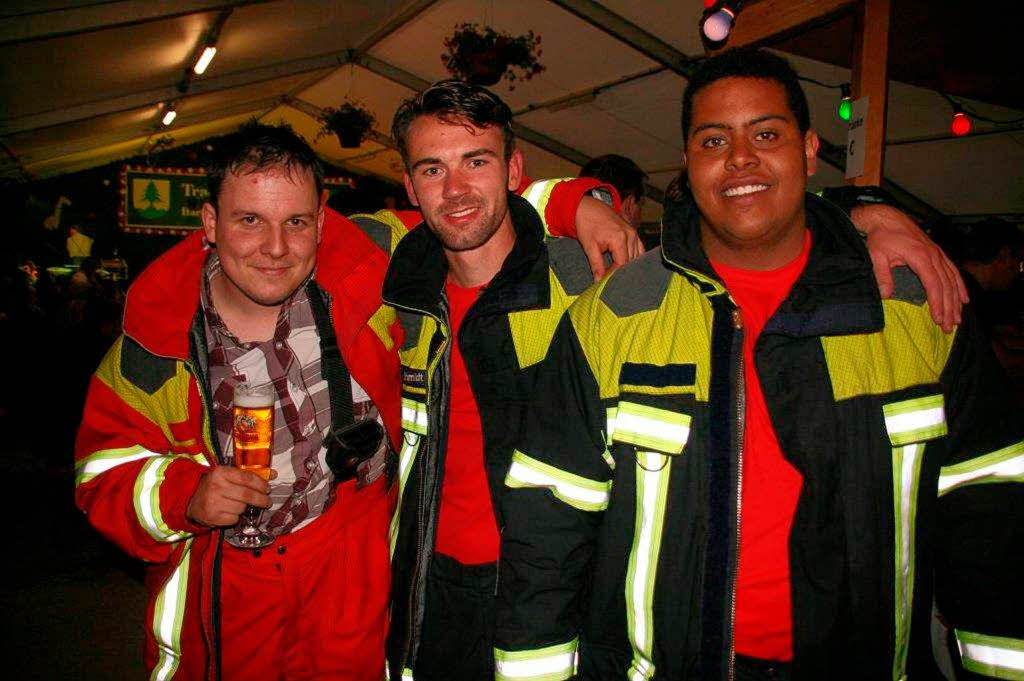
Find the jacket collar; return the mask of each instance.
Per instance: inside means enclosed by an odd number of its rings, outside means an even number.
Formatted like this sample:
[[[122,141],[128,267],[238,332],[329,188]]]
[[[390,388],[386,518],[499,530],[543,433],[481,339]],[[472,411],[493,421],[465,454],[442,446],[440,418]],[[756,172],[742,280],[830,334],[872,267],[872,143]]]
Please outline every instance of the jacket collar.
[[[162,255],[142,272],[130,288],[126,297],[123,327],[125,333],[156,355],[183,360],[189,358],[189,332],[200,305],[200,290],[203,267],[210,248],[205,243],[202,231],[191,235]],[[336,324],[339,345],[346,348],[380,304],[378,292],[387,257],[362,231],[334,210],[327,208],[322,238],[317,251],[317,267],[314,279],[332,299],[332,312],[343,324]]]
[[[879,293],[865,244],[845,214],[836,206],[813,194],[805,194],[805,206],[808,227],[812,234],[812,245],[807,265],[788,296],[765,326],[764,333],[778,333],[798,337],[877,332],[884,327],[884,319]],[[699,212],[692,200],[667,205],[663,220],[662,237],[663,257],[667,264],[692,281],[708,296],[725,293],[724,286],[713,270],[700,242]]]
[[[515,242],[498,273],[486,287],[474,307],[474,314],[493,314],[547,307],[550,303],[547,254],[544,244],[543,226],[534,208],[517,194],[508,193],[508,206],[516,236]],[[449,267],[440,241],[424,222],[400,241],[394,252],[384,284],[383,297],[385,302],[400,308],[422,311],[442,319],[441,300]]]

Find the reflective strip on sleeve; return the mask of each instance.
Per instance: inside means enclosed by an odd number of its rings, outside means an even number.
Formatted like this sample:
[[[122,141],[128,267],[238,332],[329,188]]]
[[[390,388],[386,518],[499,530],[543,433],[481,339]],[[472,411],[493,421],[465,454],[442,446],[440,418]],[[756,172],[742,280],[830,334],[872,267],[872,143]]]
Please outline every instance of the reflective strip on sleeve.
[[[426,404],[422,402],[417,401],[407,398],[402,398],[401,424],[404,429],[424,436],[427,432],[428,421]]]
[[[550,199],[551,192],[557,184],[563,180],[543,180],[534,182],[522,193],[522,197],[532,205],[538,214],[544,226],[545,233],[551,234],[547,224],[545,213],[547,205]]]
[[[134,490],[134,506],[139,523],[154,540],[162,542],[174,542],[193,535],[190,533],[173,531],[164,521],[160,507],[160,487],[164,479],[166,468],[178,457],[158,456],[152,458],[144,464],[136,479]]]
[[[656,670],[653,661],[653,605],[657,567],[661,546],[671,462],[669,457],[659,453],[640,451],[636,453],[637,501],[634,533],[625,582],[628,634],[633,651],[633,658],[626,675],[631,681],[645,681],[653,677]]]
[[[410,472],[421,442],[421,436],[414,433],[404,433],[402,446],[399,454],[397,504],[390,523],[389,533],[390,553],[393,558],[397,539],[399,520],[402,508],[402,503]]]
[[[893,446],[900,446],[913,442],[919,442],[932,439],[946,435],[947,429],[943,396],[940,394],[883,405],[886,428]]]
[[[414,675],[412,670],[408,668],[404,668],[402,672],[402,681],[414,681]]]
[[[612,481],[601,482],[589,479],[561,470],[532,458],[517,450],[513,454],[511,466],[505,480],[506,486],[513,488],[543,488],[550,489],[555,497],[572,506],[585,511],[601,511],[607,507]]]
[[[962,462],[941,468],[938,483],[938,492],[940,496],[966,485],[1008,482],[1024,482],[1024,440],[991,453]]]
[[[86,483],[98,475],[122,464],[151,457],[163,456],[138,445],[125,448],[102,450],[78,461],[75,465],[75,486]]]
[[[192,539],[188,539],[185,543],[177,566],[157,595],[154,606],[152,625],[157,648],[157,662],[150,675],[150,681],[165,681],[173,677],[178,668],[182,652],[180,637],[185,606]]]
[[[680,454],[683,450],[689,435],[691,419],[689,415],[626,401],[619,402],[612,438],[617,441],[668,454]]]
[[[913,590],[915,570],[915,554],[916,516],[921,467],[925,445],[919,442],[902,447],[893,448],[893,474],[895,521],[895,582],[894,586],[895,602],[895,640],[892,678],[896,681],[905,678],[906,661],[909,644],[910,622],[913,604]]]
[[[569,642],[532,650],[510,651],[495,649],[495,681],[562,681],[570,678],[576,673],[576,651],[578,644],[578,638]]]
[[[985,675],[993,678],[1020,681],[1024,680],[1024,640],[980,634],[961,630],[954,630],[964,668],[972,672]]]

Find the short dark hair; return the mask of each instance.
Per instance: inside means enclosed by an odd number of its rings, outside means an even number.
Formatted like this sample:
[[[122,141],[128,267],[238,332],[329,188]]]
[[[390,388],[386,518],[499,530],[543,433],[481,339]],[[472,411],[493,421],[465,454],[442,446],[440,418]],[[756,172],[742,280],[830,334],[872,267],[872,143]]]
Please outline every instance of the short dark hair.
[[[402,102],[395,114],[392,126],[392,137],[396,141],[404,163],[409,167],[408,140],[409,128],[414,120],[422,116],[434,116],[447,123],[457,124],[465,120],[480,128],[500,126],[504,143],[504,156],[507,161],[511,156],[514,144],[514,135],[512,129],[512,112],[506,103],[486,88],[455,79],[449,79],[437,83],[421,93]]]
[[[810,127],[810,116],[807,100],[796,73],[787,60],[761,48],[739,47],[730,49],[702,61],[693,73],[684,91],[681,116],[683,140],[687,140],[692,121],[694,96],[701,90],[719,80],[732,77],[765,79],[777,82],[785,89],[789,107],[794,115],[800,132],[805,133]]]
[[[578,176],[595,178],[612,185],[619,192],[620,197],[624,199],[631,196],[639,201],[645,195],[644,183],[648,176],[632,159],[616,154],[607,154],[591,159],[581,170]]]
[[[1024,235],[1019,227],[1003,219],[991,217],[981,220],[971,225],[962,233],[962,256],[961,261],[965,263],[972,262],[980,264],[988,264],[997,260],[1004,248],[1009,248],[1013,254],[1024,246]]]
[[[298,168],[309,170],[313,174],[318,201],[324,185],[324,172],[322,164],[309,144],[288,125],[284,123],[272,126],[253,121],[243,125],[235,132],[222,138],[217,144],[206,167],[209,202],[216,207],[223,182],[228,173],[261,171],[274,167],[283,166],[289,173]]]

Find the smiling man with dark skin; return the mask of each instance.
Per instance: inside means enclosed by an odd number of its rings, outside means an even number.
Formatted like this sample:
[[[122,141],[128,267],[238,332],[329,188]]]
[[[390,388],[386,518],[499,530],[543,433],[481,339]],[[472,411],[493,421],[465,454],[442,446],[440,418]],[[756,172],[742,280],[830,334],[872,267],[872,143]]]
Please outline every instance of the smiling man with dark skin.
[[[562,319],[537,385],[533,409],[505,480],[495,660],[499,681],[582,679],[787,681],[939,678],[929,635],[933,601],[953,632],[958,678],[1018,678],[1024,671],[1024,599],[1018,580],[1024,569],[1024,418],[969,309],[958,327],[946,333],[935,326],[918,281],[902,275],[891,299],[881,300],[863,243],[841,210],[804,190],[816,163],[817,136],[810,128],[806,99],[788,62],[765,51],[740,48],[706,60],[692,75],[683,98],[685,165],[693,200],[667,206],[661,250],[632,262],[583,294]]]

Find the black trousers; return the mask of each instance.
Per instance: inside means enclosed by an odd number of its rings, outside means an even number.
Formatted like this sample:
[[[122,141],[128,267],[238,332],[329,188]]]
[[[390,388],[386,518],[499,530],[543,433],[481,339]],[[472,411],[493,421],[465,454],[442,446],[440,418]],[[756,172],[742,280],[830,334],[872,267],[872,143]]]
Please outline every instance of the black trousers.
[[[735,681],[788,681],[791,677],[789,663],[758,659],[740,655],[736,655],[735,667],[736,671]]]
[[[427,578],[425,611],[421,637],[413,672],[417,681],[494,681],[493,649],[494,629],[494,593],[496,582],[496,564],[465,565],[443,554],[434,554]]]

